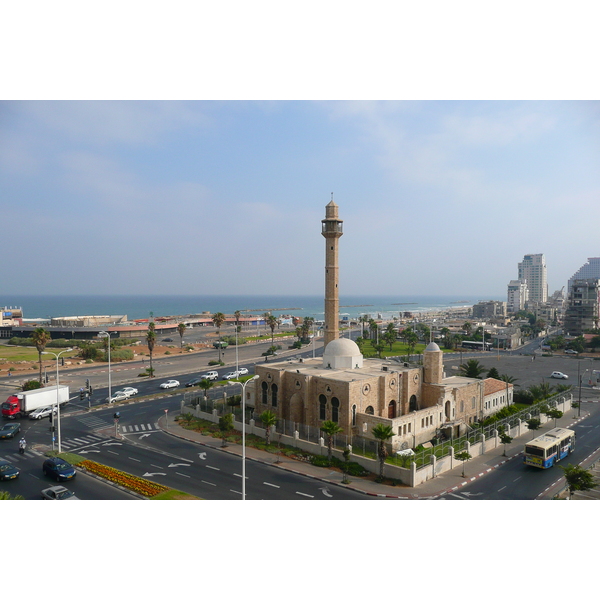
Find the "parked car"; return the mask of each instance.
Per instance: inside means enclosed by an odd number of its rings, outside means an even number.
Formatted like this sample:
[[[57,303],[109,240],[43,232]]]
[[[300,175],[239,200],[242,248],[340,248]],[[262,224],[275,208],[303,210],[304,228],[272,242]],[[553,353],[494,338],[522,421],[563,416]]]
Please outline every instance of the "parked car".
[[[51,414],[56,414],[57,410],[55,405],[53,406],[47,406],[36,409],[29,414],[30,419],[38,420],[47,417]]]
[[[179,387],[180,383],[176,380],[168,380],[168,381],[161,383],[160,386],[161,389],[166,389]]]
[[[54,486],[49,488],[48,488],[41,491],[41,495],[44,500],[80,500],[73,492],[62,486]]]
[[[16,479],[20,473],[20,469],[15,466],[10,462],[0,458],[0,480],[7,480]]]
[[[204,379],[201,377],[196,377],[186,383],[186,387],[190,387],[199,385],[199,383]]]
[[[112,403],[119,400],[123,400],[128,398],[128,396],[122,391],[115,391],[110,398],[106,398],[109,403]]]
[[[249,372],[247,368],[243,367],[239,367],[238,371],[239,375],[245,375],[249,374]]]
[[[201,379],[218,380],[218,372],[214,371],[209,371],[201,376]]]
[[[577,355],[578,353],[578,352],[572,349],[565,349],[564,352],[566,354]]]
[[[11,439],[15,437],[20,430],[20,423],[8,423],[0,427],[0,439]]]
[[[53,477],[58,481],[68,480],[74,478],[76,475],[76,471],[72,465],[63,459],[58,457],[53,457],[45,460],[42,467],[43,473],[47,476]]]
[[[138,389],[133,387],[126,387],[122,390],[119,390],[123,393],[128,397],[134,396],[138,394]]]
[[[554,371],[550,376],[552,378],[564,379],[568,379],[568,375],[558,371]]]

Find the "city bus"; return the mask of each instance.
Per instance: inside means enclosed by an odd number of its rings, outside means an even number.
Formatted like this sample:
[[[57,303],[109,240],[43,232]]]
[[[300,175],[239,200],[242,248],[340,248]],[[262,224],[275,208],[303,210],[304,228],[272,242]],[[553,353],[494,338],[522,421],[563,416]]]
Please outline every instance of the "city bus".
[[[551,467],[557,462],[569,455],[575,449],[575,432],[565,428],[555,428],[535,438],[525,445],[524,456],[524,463],[531,466],[546,469]]]
[[[481,351],[484,347],[484,342],[480,341],[470,341],[466,340],[461,343],[462,348],[475,350],[479,350]],[[491,350],[493,344],[489,342],[485,342],[485,350]]]

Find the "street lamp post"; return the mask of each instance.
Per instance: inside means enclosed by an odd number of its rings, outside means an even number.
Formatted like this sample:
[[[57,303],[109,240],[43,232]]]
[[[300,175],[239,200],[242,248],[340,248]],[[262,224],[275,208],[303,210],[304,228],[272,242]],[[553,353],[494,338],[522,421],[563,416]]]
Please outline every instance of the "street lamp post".
[[[245,434],[245,388],[248,383],[258,378],[258,374],[253,376],[244,382],[234,381],[231,383],[238,384],[242,387],[242,500],[246,500],[245,489],[245,461],[246,457]]]
[[[68,348],[58,353],[56,353],[49,351],[44,351],[43,354],[51,354],[55,356],[56,362],[56,403],[57,413],[56,415],[57,433],[58,450],[59,454],[62,450],[61,443],[60,416],[59,389],[59,365],[58,360],[61,354],[72,350],[72,348]],[[54,434],[52,437],[52,445],[54,450]]]
[[[110,346],[110,333],[106,331],[98,331],[98,337],[107,338],[108,366],[108,399],[109,405],[111,402],[112,395],[111,382],[111,369]]]

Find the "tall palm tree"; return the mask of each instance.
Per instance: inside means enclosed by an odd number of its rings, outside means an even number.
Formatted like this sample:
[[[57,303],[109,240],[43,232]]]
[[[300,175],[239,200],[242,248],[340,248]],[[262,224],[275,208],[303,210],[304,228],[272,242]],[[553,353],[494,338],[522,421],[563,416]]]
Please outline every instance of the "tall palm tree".
[[[152,320],[148,325],[148,331],[146,336],[147,344],[149,352],[150,362],[149,377],[154,377],[153,360],[153,353],[156,342],[156,337],[155,324]]]
[[[212,380],[208,379],[202,379],[198,384],[200,388],[204,391],[204,397],[206,401],[208,396],[208,391],[214,386],[214,382]]]
[[[271,330],[272,341],[272,345],[274,345],[274,330],[275,328],[279,323],[278,319],[274,316],[273,315],[269,315],[267,319],[267,324]]]
[[[238,333],[240,330],[240,325],[241,311],[237,310],[234,313],[235,319],[235,323]]]
[[[32,335],[32,338],[38,352],[39,356],[39,381],[41,385],[43,383],[42,366],[42,354],[44,351],[47,344],[51,339],[50,333],[43,328],[40,327],[35,329]]]
[[[459,371],[461,375],[466,377],[473,378],[478,378],[487,368],[480,364],[478,360],[474,359],[469,359],[466,363],[459,365]]]
[[[332,458],[333,440],[335,435],[343,431],[343,430],[335,421],[327,420],[322,423],[320,430],[327,436],[328,458],[328,462],[331,463]]]
[[[380,465],[379,482],[383,481],[384,473],[384,466],[387,455],[386,442],[394,435],[392,427],[378,423],[372,430],[372,434],[378,441],[379,445],[378,450],[378,454]]]
[[[413,352],[418,342],[418,337],[416,333],[412,330],[407,328],[403,332],[403,337],[408,347],[408,357],[410,358],[411,353]]]
[[[181,349],[183,346],[183,338],[186,327],[185,323],[181,322],[180,322],[177,327],[177,329],[181,339]]]
[[[225,315],[221,312],[217,312],[212,315],[212,319],[215,326],[218,330],[219,340],[219,362],[222,362],[221,334],[221,327],[225,321]]]
[[[265,427],[266,440],[266,444],[269,445],[270,441],[271,427],[277,424],[277,414],[270,410],[265,410],[260,416],[262,422]]]
[[[471,334],[472,330],[472,326],[471,322],[468,321],[463,324],[463,330],[464,330],[466,335],[468,336]]]

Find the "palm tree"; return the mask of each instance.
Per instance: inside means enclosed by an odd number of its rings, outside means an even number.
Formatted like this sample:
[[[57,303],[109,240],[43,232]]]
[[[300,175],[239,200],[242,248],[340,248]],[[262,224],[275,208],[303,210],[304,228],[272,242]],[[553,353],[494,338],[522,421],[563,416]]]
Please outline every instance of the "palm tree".
[[[335,421],[327,420],[322,423],[320,430],[327,436],[328,460],[330,465],[332,458],[333,440],[335,435],[343,431],[343,430]]]
[[[32,338],[38,352],[39,356],[39,381],[41,385],[43,383],[42,366],[42,354],[44,351],[47,344],[51,339],[50,333],[43,328],[40,327],[35,329],[32,335]]]
[[[204,391],[204,397],[206,401],[208,397],[208,391],[214,386],[214,382],[212,380],[208,379],[202,379],[198,384],[200,388]]]
[[[217,312],[212,315],[212,319],[215,326],[218,330],[219,340],[219,362],[222,362],[221,333],[220,329],[225,320],[225,315],[221,312]]]
[[[235,323],[238,334],[240,331],[240,325],[241,311],[237,310],[234,313],[235,319]]]
[[[279,322],[277,318],[273,315],[269,315],[267,319],[267,324],[271,330],[272,344],[273,346],[274,344],[274,329],[278,326]]]
[[[409,359],[412,352],[413,352],[418,342],[418,336],[413,330],[409,329],[405,329],[403,333],[404,340],[408,347],[408,357]]]
[[[260,416],[262,422],[265,427],[266,444],[269,445],[270,441],[271,427],[277,424],[277,414],[270,410],[265,410]]]
[[[487,369],[482,365],[480,364],[478,360],[474,359],[469,359],[466,363],[459,365],[459,371],[461,375],[466,377],[473,378],[477,378]]]
[[[181,349],[183,346],[183,338],[186,327],[185,323],[181,322],[180,322],[177,327],[181,340]]]
[[[463,324],[463,330],[464,330],[466,335],[468,336],[470,335],[472,330],[472,326],[471,322],[468,321]]]
[[[372,435],[379,441],[378,453],[380,464],[379,482],[383,481],[384,471],[384,466],[387,455],[387,450],[385,443],[394,435],[392,427],[378,423],[372,430]]]
[[[155,324],[152,320],[148,325],[148,331],[146,336],[149,353],[150,360],[149,377],[154,377],[153,360],[153,352],[156,341],[156,337]]]
[[[518,380],[518,379],[512,376],[506,374],[502,374],[498,379],[506,383],[507,383],[515,385],[519,385],[514,383]]]

